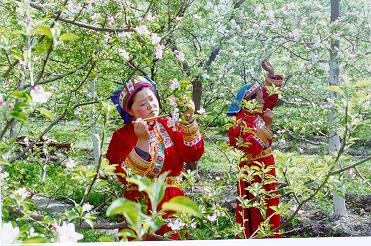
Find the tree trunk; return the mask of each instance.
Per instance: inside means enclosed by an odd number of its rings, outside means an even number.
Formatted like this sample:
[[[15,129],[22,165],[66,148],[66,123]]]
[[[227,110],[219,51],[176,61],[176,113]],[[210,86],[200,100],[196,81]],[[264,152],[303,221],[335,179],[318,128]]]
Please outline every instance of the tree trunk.
[[[193,86],[192,100],[193,100],[195,105],[195,109],[196,111],[200,109],[201,107],[202,89],[202,84],[199,76],[196,76],[192,82]]]
[[[339,76],[340,72],[339,70],[338,51],[340,45],[339,40],[334,40],[331,41],[330,59],[329,63],[330,71],[329,69],[330,76],[329,81],[329,85],[340,86]],[[328,116],[329,123],[334,125],[330,126],[329,133],[329,155],[335,155],[340,148],[340,138],[337,132],[335,124],[337,123],[336,110],[332,104],[332,109],[330,109]],[[337,217],[346,215],[345,198],[345,191],[344,186],[341,181],[337,188],[343,195],[339,195],[336,191],[333,191],[334,216]],[[337,21],[340,15],[340,0],[331,0],[331,23]],[[335,100],[338,96],[336,92],[331,92],[330,98]],[[340,166],[336,167],[340,169]]]
[[[99,133],[97,127],[93,127],[92,130],[92,134],[93,150],[94,160],[94,164],[97,165],[99,164],[100,152],[100,142]],[[90,84],[90,92],[93,100],[95,97],[95,80],[92,80]]]

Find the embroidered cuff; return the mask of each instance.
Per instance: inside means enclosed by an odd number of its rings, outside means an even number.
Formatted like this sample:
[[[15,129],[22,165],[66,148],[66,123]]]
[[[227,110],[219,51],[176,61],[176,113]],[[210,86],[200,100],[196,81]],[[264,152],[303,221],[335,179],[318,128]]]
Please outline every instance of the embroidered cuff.
[[[283,76],[277,75],[273,78],[271,78],[267,76],[265,80],[265,85],[267,86],[271,86],[273,85],[277,87],[281,87],[283,83],[283,79],[285,78],[281,77]]]
[[[135,149],[134,147],[133,150],[129,153],[128,157],[124,160],[124,164],[128,167],[134,170],[135,172],[136,173],[142,176],[147,176],[147,174],[151,173],[151,172],[154,167],[154,163],[156,159],[154,156],[155,154],[155,152],[153,152],[152,157],[150,161],[146,161],[142,159],[140,155],[139,156]]]
[[[273,134],[271,130],[266,126],[264,121],[261,117],[257,117],[254,122],[254,124],[256,128],[256,133],[254,137],[255,140],[265,148],[267,148],[269,145],[269,141],[273,136]]]
[[[190,147],[195,145],[202,140],[202,136],[199,130],[198,124],[197,123],[195,119],[191,124],[187,125],[181,125],[182,132],[183,136],[184,143],[185,145]]]

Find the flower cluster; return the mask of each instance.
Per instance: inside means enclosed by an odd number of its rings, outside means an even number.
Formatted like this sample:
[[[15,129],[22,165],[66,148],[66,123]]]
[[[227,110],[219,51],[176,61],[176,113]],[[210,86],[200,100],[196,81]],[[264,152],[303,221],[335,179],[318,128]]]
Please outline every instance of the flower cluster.
[[[13,227],[13,226],[9,221],[8,223],[2,224],[1,227],[1,238],[2,243],[7,244],[15,244],[20,231],[18,227]]]
[[[171,108],[171,116],[168,120],[167,125],[175,131],[177,128],[177,123],[180,122],[183,124],[187,124],[188,123],[184,116],[189,110],[191,103],[191,93],[189,83],[188,81],[180,81],[174,78],[169,81],[169,87],[171,94],[168,98],[168,102]]]
[[[48,92],[47,93],[41,85],[35,85],[31,90],[30,92],[32,99],[33,102],[36,103],[43,103],[47,102],[52,94],[53,93]]]
[[[57,225],[53,225],[52,230],[53,231],[57,234],[56,242],[61,243],[75,243],[79,240],[83,238],[83,235],[75,231],[75,225],[72,223],[65,224],[67,223],[65,222],[63,222],[62,226]]]

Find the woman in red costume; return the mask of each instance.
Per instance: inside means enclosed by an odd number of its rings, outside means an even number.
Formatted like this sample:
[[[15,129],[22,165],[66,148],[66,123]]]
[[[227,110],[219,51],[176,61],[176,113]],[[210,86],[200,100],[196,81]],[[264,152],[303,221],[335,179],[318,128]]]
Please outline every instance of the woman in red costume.
[[[181,180],[179,176],[184,167],[184,163],[197,162],[204,152],[204,143],[197,123],[193,116],[195,107],[191,104],[187,117],[189,124],[185,125],[178,124],[177,128],[168,127],[168,118],[159,118],[151,120],[145,120],[148,118],[156,118],[159,114],[159,105],[156,95],[156,88],[154,82],[150,79],[146,77],[133,77],[125,83],[123,86],[112,93],[111,98],[117,109],[125,122],[124,126],[114,132],[107,151],[107,158],[111,164],[118,164],[115,172],[125,174],[125,169],[142,176],[153,177],[157,177],[163,172],[170,171],[165,181],[166,185],[165,194],[157,209],[160,210],[163,203],[177,196],[184,196],[184,192],[179,188]],[[147,199],[147,205],[150,202],[144,193],[139,191],[136,185],[127,183],[124,177],[118,175],[118,177],[123,184],[127,185],[124,195],[125,198],[135,201],[143,199]],[[165,223],[155,234],[162,235],[166,232],[172,231]],[[171,239],[180,239],[177,233],[173,233]]]
[[[243,151],[245,160],[240,163],[240,168],[245,168],[252,171],[251,167],[258,167],[260,162],[266,168],[275,163],[271,148],[273,134],[270,129],[272,124],[273,109],[277,103],[278,99],[278,94],[268,95],[268,87],[273,86],[279,87],[282,86],[283,77],[274,74],[273,67],[267,62],[263,62],[261,67],[268,72],[264,87],[256,82],[244,85],[238,92],[234,101],[226,113],[230,116],[235,116],[237,124],[229,129],[229,139],[230,145]],[[240,201],[237,202],[236,213],[236,220],[243,228],[243,238],[249,238],[257,235],[259,226],[263,221],[268,220],[270,225],[270,230],[277,228],[280,224],[280,215],[275,212],[272,208],[278,206],[279,202],[278,197],[266,197],[264,200],[266,207],[265,219],[261,214],[258,207],[242,208]],[[238,196],[247,200],[257,199],[247,189],[257,182],[262,183],[260,176],[254,175],[253,180],[249,182],[243,179],[239,180],[238,187]],[[262,106],[262,110],[258,112],[242,108],[243,100],[251,100],[254,99]],[[274,182],[263,185],[264,190],[269,192],[276,190],[277,184]],[[275,170],[273,167],[267,174],[271,175],[275,178]],[[237,140],[242,138],[245,145],[239,145]],[[275,233],[273,237],[281,237]]]

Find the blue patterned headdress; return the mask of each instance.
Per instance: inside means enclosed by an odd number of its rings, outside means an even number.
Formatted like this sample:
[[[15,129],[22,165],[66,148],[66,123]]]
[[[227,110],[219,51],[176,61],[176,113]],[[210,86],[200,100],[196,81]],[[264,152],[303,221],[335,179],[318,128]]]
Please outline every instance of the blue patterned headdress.
[[[124,85],[112,92],[111,96],[110,97],[112,101],[116,106],[117,104],[116,108],[125,122],[125,124],[130,123],[132,117],[128,112],[128,103],[130,100],[140,88],[147,87],[151,88],[155,93],[156,91],[156,86],[154,82],[149,78],[146,76],[134,76],[124,83]]]
[[[251,83],[253,84],[246,84],[241,88],[240,89],[236,95],[235,99],[230,106],[227,112],[228,117],[229,116],[233,116],[239,113],[240,112],[243,100],[244,99],[248,99],[255,95],[257,93],[261,86],[256,82]]]

